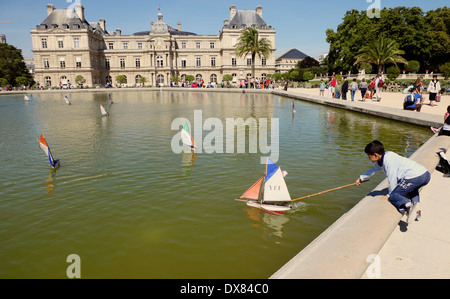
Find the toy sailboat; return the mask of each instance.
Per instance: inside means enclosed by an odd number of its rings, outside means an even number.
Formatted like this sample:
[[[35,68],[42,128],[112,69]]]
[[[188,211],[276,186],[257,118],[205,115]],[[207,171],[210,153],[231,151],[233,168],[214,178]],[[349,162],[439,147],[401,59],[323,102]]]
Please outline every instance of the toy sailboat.
[[[26,101],[30,101],[30,99],[27,94],[24,96],[24,100]]]
[[[292,102],[292,112],[295,113],[296,113],[296,108],[295,110],[294,102]]]
[[[58,159],[54,159],[54,158],[46,141],[43,134],[41,134],[39,142],[39,147],[45,152],[49,159],[51,167],[54,168],[56,168],[60,166],[60,163]]]
[[[64,101],[65,99],[66,104],[70,105],[71,103],[68,98],[67,96],[68,95],[64,96]]]
[[[283,203],[291,202],[292,200],[285,182],[284,178],[287,174],[287,172],[282,170],[268,157],[264,176],[262,177],[254,184],[237,200],[246,202],[248,206],[263,209],[274,213],[283,214],[283,212],[291,209],[292,207],[288,205],[284,205]]]
[[[100,108],[102,115],[110,116],[109,115],[109,114],[103,106],[104,105],[100,104]]]
[[[198,148],[197,147],[191,134],[190,133],[187,123],[185,123],[181,131],[181,139],[184,145],[188,146],[192,149],[194,150]]]

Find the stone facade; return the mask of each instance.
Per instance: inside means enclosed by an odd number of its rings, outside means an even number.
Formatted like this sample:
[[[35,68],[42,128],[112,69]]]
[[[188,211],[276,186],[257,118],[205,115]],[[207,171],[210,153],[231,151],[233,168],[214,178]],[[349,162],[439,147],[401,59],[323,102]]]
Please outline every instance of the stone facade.
[[[116,86],[116,76],[126,75],[128,86],[139,85],[139,79],[144,76],[147,86],[168,85],[174,75],[182,79],[187,75],[191,75],[198,79],[202,78],[205,83],[212,82],[221,83],[224,74],[233,75],[233,82],[237,84],[246,77],[251,78],[251,57],[235,57],[234,46],[242,32],[249,27],[257,28],[261,37],[269,40],[274,50],[270,57],[256,58],[256,77],[260,79],[275,72],[275,29],[265,23],[262,18],[262,6],[254,10],[236,10],[235,6],[230,6],[230,20],[226,19],[218,35],[200,35],[182,31],[180,22],[175,28],[165,23],[161,12],[158,13],[156,22],[151,22],[149,31],[138,32],[132,35],[122,35],[120,28],[113,32],[107,32],[105,20],[101,19],[97,22],[86,22],[84,15],[84,7],[78,4],[75,10],[67,9],[56,9],[51,3],[47,7],[47,18],[31,32],[35,67],[35,81],[44,86],[75,85],[75,78],[80,75],[87,80],[84,86],[104,86],[109,82]]]

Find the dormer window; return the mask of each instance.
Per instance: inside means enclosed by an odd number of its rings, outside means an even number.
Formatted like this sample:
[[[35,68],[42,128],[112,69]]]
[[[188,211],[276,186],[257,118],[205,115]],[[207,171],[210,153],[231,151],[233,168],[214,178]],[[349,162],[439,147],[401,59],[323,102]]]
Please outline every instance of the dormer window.
[[[78,24],[74,24],[73,27],[73,29],[80,29],[80,25]]]
[[[62,27],[64,29],[69,29],[69,25],[67,24],[63,24]]]
[[[58,28],[58,25],[56,24],[52,24],[52,28]]]

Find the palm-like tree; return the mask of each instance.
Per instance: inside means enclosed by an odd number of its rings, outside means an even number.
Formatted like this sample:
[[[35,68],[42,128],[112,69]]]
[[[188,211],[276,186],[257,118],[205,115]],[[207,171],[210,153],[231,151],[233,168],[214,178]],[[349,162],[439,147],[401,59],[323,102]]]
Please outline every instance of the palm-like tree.
[[[408,62],[401,55],[406,53],[402,50],[400,50],[396,41],[391,39],[381,36],[377,39],[374,39],[365,46],[361,48],[354,64],[357,64],[361,62],[372,63],[376,65],[378,69],[378,73],[384,72],[384,68],[386,64],[392,63],[397,66],[397,63],[402,63],[407,64]]]
[[[256,29],[252,28],[247,28],[241,35],[238,40],[237,44],[236,44],[234,53],[239,57],[245,56],[251,53],[252,59],[252,77],[255,78],[255,60],[257,54],[260,58],[261,56],[267,57],[271,54],[272,50],[271,41],[264,39],[259,39],[259,33]]]

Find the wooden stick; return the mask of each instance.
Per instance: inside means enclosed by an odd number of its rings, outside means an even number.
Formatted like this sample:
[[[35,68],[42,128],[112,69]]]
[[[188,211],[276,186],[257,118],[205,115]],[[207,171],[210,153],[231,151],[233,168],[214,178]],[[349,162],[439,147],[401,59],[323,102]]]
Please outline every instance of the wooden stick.
[[[337,190],[348,187],[356,185],[356,183],[351,183],[353,184],[350,184],[339,187],[334,188],[320,192],[313,194],[309,195],[294,199],[291,201],[296,201],[311,197],[323,194],[329,192]]]

